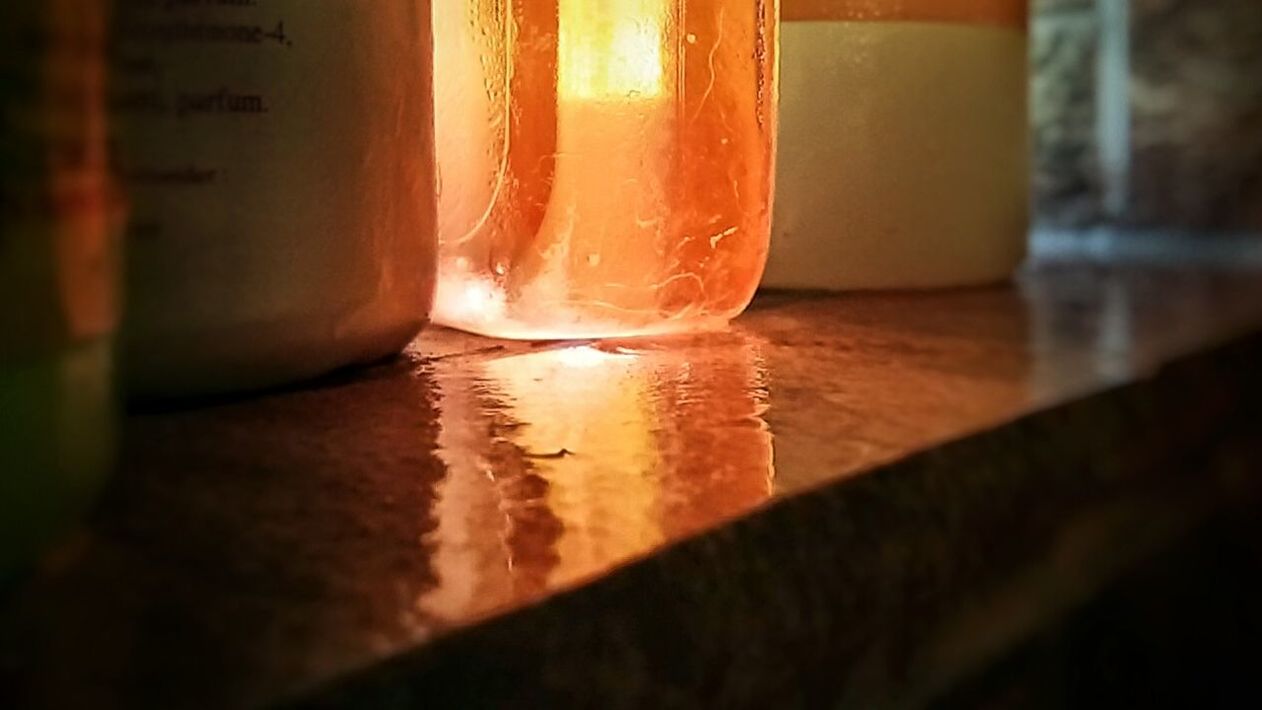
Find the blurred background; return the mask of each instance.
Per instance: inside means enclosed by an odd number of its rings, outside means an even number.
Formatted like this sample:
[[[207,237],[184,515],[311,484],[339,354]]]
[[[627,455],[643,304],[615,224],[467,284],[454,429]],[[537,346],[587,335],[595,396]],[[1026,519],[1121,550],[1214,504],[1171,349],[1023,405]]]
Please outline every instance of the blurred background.
[[[1037,227],[1062,229],[1114,225],[1167,231],[1241,233],[1262,231],[1262,3],[1255,0],[1033,0],[1032,90],[1036,171],[1034,184]]]

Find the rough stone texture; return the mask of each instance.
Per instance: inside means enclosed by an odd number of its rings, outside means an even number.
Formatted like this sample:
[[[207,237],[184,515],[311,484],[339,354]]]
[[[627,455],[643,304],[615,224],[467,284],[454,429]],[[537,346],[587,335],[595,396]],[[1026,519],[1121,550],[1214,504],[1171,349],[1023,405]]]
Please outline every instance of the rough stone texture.
[[[1228,230],[1250,229],[1262,231],[1262,3],[1255,0],[1133,0],[1133,78],[1131,86],[1134,136],[1133,199],[1127,219],[1140,224]]]

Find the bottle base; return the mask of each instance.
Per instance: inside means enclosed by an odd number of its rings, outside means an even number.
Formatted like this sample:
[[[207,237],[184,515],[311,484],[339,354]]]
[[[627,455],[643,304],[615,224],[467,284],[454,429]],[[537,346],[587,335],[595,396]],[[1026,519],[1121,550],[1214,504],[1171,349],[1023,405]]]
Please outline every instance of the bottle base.
[[[522,341],[551,341],[584,340],[674,335],[686,333],[725,330],[732,319],[742,312],[749,299],[740,308],[708,313],[702,306],[688,306],[672,313],[648,309],[634,309],[596,302],[574,302],[540,301],[513,302],[503,290],[491,282],[472,278],[448,278],[440,282],[433,317],[434,324],[492,338]]]
[[[172,332],[141,336],[124,331],[123,376],[127,394],[133,400],[164,400],[260,390],[314,379],[348,367],[371,364],[399,354],[419,333],[427,321],[418,318],[349,331],[338,318],[311,318],[300,321],[284,320],[186,332]]]

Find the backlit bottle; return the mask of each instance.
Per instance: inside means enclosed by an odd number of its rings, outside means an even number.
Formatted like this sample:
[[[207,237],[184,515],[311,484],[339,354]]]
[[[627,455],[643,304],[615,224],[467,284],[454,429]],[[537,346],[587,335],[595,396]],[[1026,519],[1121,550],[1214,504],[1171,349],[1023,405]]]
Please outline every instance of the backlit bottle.
[[[776,104],[776,0],[455,0],[435,4],[440,236],[440,274],[435,321],[478,333],[509,338],[571,338],[672,332],[723,325],[745,308],[757,287],[767,252],[772,199]]]

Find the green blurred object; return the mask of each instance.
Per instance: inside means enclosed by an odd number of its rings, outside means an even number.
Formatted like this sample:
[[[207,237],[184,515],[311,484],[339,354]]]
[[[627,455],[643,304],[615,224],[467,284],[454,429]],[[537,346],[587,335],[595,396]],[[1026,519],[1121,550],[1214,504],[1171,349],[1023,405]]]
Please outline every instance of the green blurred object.
[[[0,472],[0,564],[0,574],[9,574],[30,560],[30,556],[70,524],[83,512],[111,465],[113,449],[113,393],[111,384],[112,358],[109,344],[104,341],[26,363],[4,363],[0,370]]]
[[[116,318],[118,201],[112,188],[105,148],[103,37],[106,17],[105,0],[8,0],[0,6],[0,584],[14,577],[78,520],[107,476],[113,459],[115,417],[112,378],[112,335]]]

